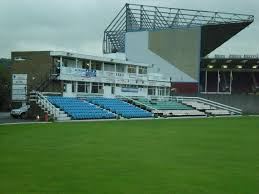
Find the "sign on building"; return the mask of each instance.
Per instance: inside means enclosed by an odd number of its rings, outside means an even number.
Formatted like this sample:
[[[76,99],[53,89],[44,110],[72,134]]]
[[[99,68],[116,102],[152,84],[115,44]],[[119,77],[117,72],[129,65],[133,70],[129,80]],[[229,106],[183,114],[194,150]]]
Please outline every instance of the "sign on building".
[[[25,101],[27,96],[27,74],[13,74],[12,77],[12,101]]]

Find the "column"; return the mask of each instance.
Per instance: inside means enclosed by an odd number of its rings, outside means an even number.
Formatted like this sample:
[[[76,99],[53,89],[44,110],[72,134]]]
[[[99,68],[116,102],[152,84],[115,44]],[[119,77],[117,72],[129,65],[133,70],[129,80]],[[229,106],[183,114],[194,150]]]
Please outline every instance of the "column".
[[[217,93],[219,93],[220,79],[220,74],[218,69],[218,75],[217,73],[218,77],[217,88]]]
[[[61,55],[60,58],[60,69],[63,65],[63,59]]]
[[[230,94],[232,94],[232,82],[233,78],[232,69],[230,72]]]
[[[207,69],[205,72],[205,93],[207,93]]]

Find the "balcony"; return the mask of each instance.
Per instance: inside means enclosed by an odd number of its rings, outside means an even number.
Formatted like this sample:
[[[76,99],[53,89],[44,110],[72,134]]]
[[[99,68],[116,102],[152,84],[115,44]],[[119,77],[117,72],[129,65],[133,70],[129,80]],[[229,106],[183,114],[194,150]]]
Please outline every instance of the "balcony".
[[[133,73],[115,72],[107,71],[93,70],[89,70],[78,68],[66,67],[62,67],[61,69],[60,76],[60,80],[75,81],[95,82],[108,83],[124,84],[139,85],[150,85],[149,81],[150,82],[152,83],[157,82],[166,82],[170,83],[170,78],[165,77],[161,74],[153,74],[155,73],[149,74],[139,74]]]

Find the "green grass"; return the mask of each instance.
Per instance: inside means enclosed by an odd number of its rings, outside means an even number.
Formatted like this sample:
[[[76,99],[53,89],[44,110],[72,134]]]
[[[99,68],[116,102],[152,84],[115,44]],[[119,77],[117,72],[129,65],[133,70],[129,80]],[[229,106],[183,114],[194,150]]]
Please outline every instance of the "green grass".
[[[66,193],[73,194],[81,193],[98,194],[196,194],[259,194],[259,117],[244,117],[242,118],[199,119],[179,120],[122,121],[106,122],[61,123],[7,126],[0,126],[0,194],[41,194],[45,193],[58,194]]]

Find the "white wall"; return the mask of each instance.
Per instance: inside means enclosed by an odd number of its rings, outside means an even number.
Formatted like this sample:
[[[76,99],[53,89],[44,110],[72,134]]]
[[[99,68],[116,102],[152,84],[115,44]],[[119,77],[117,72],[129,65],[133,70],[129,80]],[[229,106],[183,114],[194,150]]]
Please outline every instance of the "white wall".
[[[116,95],[129,96],[136,96],[147,97],[147,88],[138,88],[138,92],[137,93],[133,92],[122,92],[122,88],[120,87],[116,87],[115,89],[115,93]]]
[[[161,73],[172,78],[172,82],[196,82],[198,81],[192,78],[188,75],[177,68],[172,64],[171,64],[165,60],[148,49],[148,38],[149,33],[146,31],[142,31],[144,32],[130,32],[126,33],[125,47],[125,51],[127,59],[133,61],[141,62],[142,63],[153,64],[152,68],[148,69],[148,73]]]

